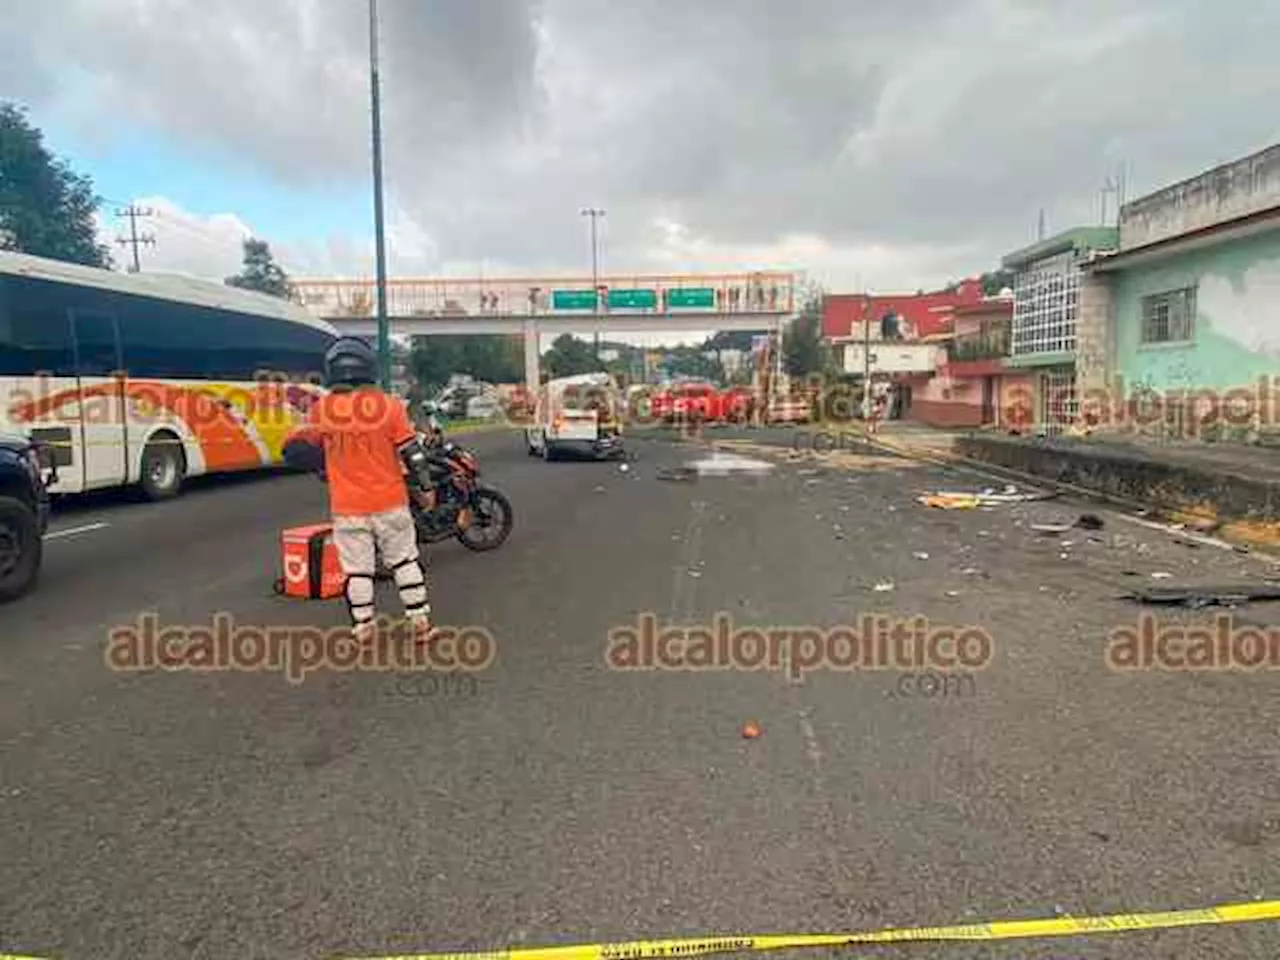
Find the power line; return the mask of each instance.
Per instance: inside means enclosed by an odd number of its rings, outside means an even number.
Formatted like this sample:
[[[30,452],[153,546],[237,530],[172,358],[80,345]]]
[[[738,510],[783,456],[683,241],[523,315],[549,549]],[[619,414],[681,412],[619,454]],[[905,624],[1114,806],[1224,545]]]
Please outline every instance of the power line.
[[[132,203],[122,209],[117,209],[116,217],[127,217],[130,222],[130,236],[117,238],[117,243],[123,246],[130,246],[132,250],[133,266],[131,272],[140,273],[139,246],[145,245],[153,246],[157,243],[154,234],[139,235],[137,228],[137,222],[139,218],[153,217],[154,213],[150,208],[140,208]]]

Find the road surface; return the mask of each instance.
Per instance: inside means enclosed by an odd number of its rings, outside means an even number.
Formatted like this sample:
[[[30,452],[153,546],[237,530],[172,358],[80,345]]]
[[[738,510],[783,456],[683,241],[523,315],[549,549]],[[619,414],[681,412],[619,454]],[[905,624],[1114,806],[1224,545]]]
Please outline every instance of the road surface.
[[[518,528],[501,552],[477,557],[452,544],[433,548],[430,569],[438,621],[486,628],[497,642],[496,661],[471,685],[376,673],[318,673],[296,686],[274,673],[118,673],[104,665],[107,631],[152,610],[164,625],[208,625],[219,611],[241,623],[341,625],[343,605],[276,598],[277,530],[323,517],[323,487],[305,476],[259,477],[201,484],[176,501],[151,506],[103,497],[56,515],[40,592],[0,613],[0,949],[58,958],[320,958],[735,932],[832,931],[1204,906],[1280,894],[1280,708],[1275,673],[1114,672],[1103,659],[1109,629],[1135,623],[1140,609],[1114,594],[1157,573],[1208,580],[1261,575],[1258,561],[1205,546],[1193,549],[1107,513],[1104,530],[1040,537],[1029,524],[1078,516],[1067,501],[941,512],[915,503],[918,491],[976,482],[900,460],[849,456],[838,468],[780,461],[765,475],[666,481],[657,472],[700,455],[692,446],[637,439],[633,464],[545,463],[526,457],[517,437],[495,433],[476,440],[486,477],[512,496]],[[784,670],[626,671],[605,664],[608,632],[651,612],[661,623],[708,623],[721,610],[740,625],[830,627],[872,612],[982,628],[993,641],[993,662],[967,686],[946,688],[921,672],[813,672],[797,683]],[[917,947],[882,955],[955,957],[1275,957],[1280,927],[1249,925],[1064,941]]]

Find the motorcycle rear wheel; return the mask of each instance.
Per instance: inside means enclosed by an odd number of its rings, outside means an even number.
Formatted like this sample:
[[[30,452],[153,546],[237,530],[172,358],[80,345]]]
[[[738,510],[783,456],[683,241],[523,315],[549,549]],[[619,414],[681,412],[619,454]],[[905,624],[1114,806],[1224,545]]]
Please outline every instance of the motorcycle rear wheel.
[[[494,489],[481,487],[475,493],[473,503],[473,518],[469,526],[455,535],[462,545],[475,552],[487,552],[502,546],[510,535],[514,520],[512,507],[505,495]]]

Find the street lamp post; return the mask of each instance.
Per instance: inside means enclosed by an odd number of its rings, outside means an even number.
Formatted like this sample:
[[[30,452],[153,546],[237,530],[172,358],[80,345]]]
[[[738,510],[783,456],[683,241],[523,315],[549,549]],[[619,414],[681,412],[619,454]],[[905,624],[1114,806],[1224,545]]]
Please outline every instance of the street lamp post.
[[[377,327],[379,377],[383,390],[390,390],[391,382],[389,325],[388,321],[382,166],[382,144],[380,107],[377,0],[369,0],[370,71],[372,129],[372,155],[374,196]]]
[[[591,223],[592,279],[595,308],[594,313],[596,325],[593,340],[595,360],[599,363],[599,314],[600,310],[599,295],[598,239],[597,228],[597,220],[605,216],[606,210],[599,208],[585,208],[580,211],[582,216],[590,217]]]

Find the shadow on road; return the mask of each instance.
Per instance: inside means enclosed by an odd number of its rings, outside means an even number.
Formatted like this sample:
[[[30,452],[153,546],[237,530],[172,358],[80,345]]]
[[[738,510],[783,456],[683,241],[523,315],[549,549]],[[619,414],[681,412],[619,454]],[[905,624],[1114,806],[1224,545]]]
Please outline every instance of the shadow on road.
[[[53,502],[53,517],[74,517],[88,512],[142,505],[150,503],[138,487],[130,486],[56,496]],[[265,469],[187,478],[178,497],[182,499],[207,496],[215,492],[258,483],[265,483],[299,475],[295,472],[279,468]]]

